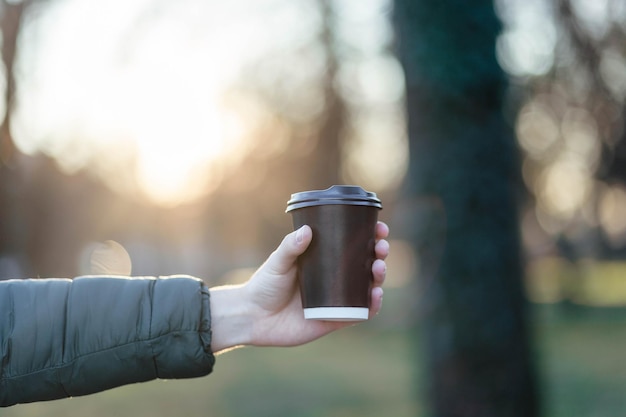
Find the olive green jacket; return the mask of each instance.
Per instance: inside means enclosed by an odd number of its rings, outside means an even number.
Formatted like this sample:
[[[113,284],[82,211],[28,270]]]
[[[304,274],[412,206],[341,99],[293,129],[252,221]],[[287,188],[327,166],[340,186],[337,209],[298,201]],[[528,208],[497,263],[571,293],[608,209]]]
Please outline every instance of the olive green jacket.
[[[73,279],[41,279],[0,281],[0,406],[84,395],[131,383],[151,380],[157,378],[185,378],[206,375],[212,371],[215,359],[211,351],[211,324],[209,291],[199,279],[185,276],[137,278],[90,276]]]

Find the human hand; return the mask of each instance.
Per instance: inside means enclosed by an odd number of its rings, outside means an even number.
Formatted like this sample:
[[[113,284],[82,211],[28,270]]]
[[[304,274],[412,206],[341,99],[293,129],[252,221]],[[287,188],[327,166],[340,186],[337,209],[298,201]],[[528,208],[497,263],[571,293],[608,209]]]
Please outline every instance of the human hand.
[[[212,327],[213,331],[212,350],[216,352],[238,345],[245,344],[261,346],[293,346],[309,342],[338,329],[354,324],[354,322],[337,322],[310,320],[304,318],[297,278],[297,257],[303,253],[311,242],[312,234],[310,227],[304,226],[285,237],[279,246],[246,284],[239,286],[223,287],[211,289]],[[382,303],[383,291],[381,287],[387,274],[385,260],[389,253],[389,243],[385,240],[389,233],[389,227],[384,223],[379,221],[376,227],[376,242],[375,249],[376,259],[372,265],[373,281],[371,296],[370,318],[379,313]]]

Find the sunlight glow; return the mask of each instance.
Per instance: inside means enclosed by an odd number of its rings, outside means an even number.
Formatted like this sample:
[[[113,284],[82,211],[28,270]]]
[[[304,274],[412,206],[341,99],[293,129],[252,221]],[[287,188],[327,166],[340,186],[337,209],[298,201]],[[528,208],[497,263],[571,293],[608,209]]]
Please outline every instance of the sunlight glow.
[[[611,1],[607,0],[596,0],[592,1],[586,0],[574,0],[572,3],[574,11],[579,17],[578,22],[582,26],[592,35],[597,39],[599,39],[604,36],[608,28],[608,24],[610,21],[609,17],[611,12]]]
[[[554,58],[554,51],[557,39],[557,32],[549,17],[551,13],[549,3],[539,0],[496,0],[495,5],[498,13],[505,23],[505,29],[497,41],[496,50],[499,63],[505,71],[514,76],[534,76],[546,73],[552,65]]]
[[[572,157],[560,159],[546,169],[543,176],[539,198],[542,205],[546,208],[549,213],[559,217],[570,218],[585,202],[589,195],[592,186],[588,168],[578,160]]]
[[[516,128],[518,141],[524,150],[535,160],[541,160],[546,158],[550,152],[551,148],[558,143],[560,134],[559,129],[558,122],[548,107],[540,104],[530,103],[523,108],[518,117]]]
[[[354,134],[344,151],[346,160],[345,167],[345,175],[349,181],[357,182],[370,189],[383,190],[398,186],[406,173],[408,168],[408,143],[404,124],[399,120],[368,114],[364,114],[355,119]]]
[[[247,131],[242,117],[236,117],[222,102],[224,91],[235,76],[244,56],[251,60],[265,49],[255,46],[252,26],[242,27],[222,22],[207,26],[192,9],[194,4],[163,11],[151,0],[115,1],[107,2],[67,0],[55,3],[32,25],[31,34],[43,34],[24,49],[20,104],[16,114],[15,142],[26,154],[42,151],[56,159],[61,167],[70,172],[88,167],[115,189],[138,190],[159,204],[172,205],[195,199],[216,187],[231,154],[244,151],[243,136]],[[216,36],[219,29],[230,40],[227,45]],[[119,184],[131,180],[135,185]],[[248,21],[244,13],[241,24]],[[286,17],[296,22],[297,16]]]
[[[67,173],[87,169],[106,182],[111,188],[144,196],[161,205],[171,206],[191,201],[214,190],[250,152],[266,156],[285,151],[290,144],[275,113],[281,113],[297,124],[315,123],[324,108],[324,96],[319,83],[325,72],[325,53],[320,43],[322,17],[319,5],[312,0],[259,0],[253,3],[242,0],[227,2],[192,0],[165,3],[152,0],[57,0],[27,26],[22,37],[18,106],[13,123],[16,146],[27,154],[42,152],[54,158]],[[357,1],[333,6],[340,17],[337,30],[338,40],[358,52],[342,59],[338,85],[349,104],[357,109],[375,105],[382,116],[368,119],[354,132],[353,153],[347,156],[350,174],[377,189],[397,185],[406,171],[406,136],[398,119],[404,88],[400,66],[387,50],[394,39],[388,17],[389,0],[377,0],[366,5]],[[254,94],[259,85],[272,86],[269,95],[281,96],[277,103],[255,103]],[[283,58],[288,55],[294,61],[286,65]],[[364,37],[361,28],[368,28]]]
[[[626,243],[626,189],[622,186],[617,185],[608,188],[603,193],[600,202],[599,211],[600,223],[610,242],[617,247]]]

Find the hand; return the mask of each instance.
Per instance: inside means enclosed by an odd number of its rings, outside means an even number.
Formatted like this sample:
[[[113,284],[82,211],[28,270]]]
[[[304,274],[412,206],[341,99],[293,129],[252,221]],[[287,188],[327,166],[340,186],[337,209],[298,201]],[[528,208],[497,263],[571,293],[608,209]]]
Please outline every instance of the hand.
[[[220,287],[211,289],[211,304],[213,337],[212,342],[212,351],[217,352],[235,346],[244,344],[262,346],[292,346],[310,342],[335,330],[354,324],[354,322],[337,322],[310,320],[304,319],[297,279],[297,257],[305,251],[312,239],[312,232],[309,226],[304,226],[285,237],[279,246],[246,284],[238,286]],[[376,227],[376,243],[375,247],[376,259],[371,267],[374,279],[371,294],[370,318],[379,313],[382,303],[383,291],[381,287],[387,274],[385,260],[389,253],[389,246],[386,240],[389,230],[385,223],[379,221]]]

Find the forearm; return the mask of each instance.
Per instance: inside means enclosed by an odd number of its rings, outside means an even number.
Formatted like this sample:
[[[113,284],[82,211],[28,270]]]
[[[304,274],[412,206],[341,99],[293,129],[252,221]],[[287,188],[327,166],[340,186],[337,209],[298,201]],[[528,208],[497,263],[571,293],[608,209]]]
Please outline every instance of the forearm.
[[[72,281],[46,280],[18,281],[0,284],[0,310],[5,318],[14,317],[0,322],[0,344],[3,361],[0,374],[0,406],[72,396],[83,395],[130,383],[159,378],[181,378],[205,375],[211,371],[214,359],[209,349],[210,339],[210,322],[209,297],[202,288],[202,282],[187,276],[170,279],[134,279],[91,277]]]

